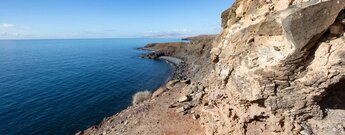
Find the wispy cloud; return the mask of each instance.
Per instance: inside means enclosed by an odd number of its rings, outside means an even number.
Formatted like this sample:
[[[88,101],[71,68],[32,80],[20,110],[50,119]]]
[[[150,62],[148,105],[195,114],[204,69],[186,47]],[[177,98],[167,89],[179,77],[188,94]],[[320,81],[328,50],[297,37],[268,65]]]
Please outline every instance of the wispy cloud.
[[[19,36],[19,34],[17,33],[4,32],[0,32],[0,36],[5,37],[12,37]]]
[[[161,38],[181,38],[195,35],[191,32],[193,31],[189,29],[177,29],[175,30],[162,32],[156,31],[150,31],[145,34],[144,37],[148,37]]]
[[[0,38],[3,38],[16,37],[19,35],[15,29],[15,25],[13,24],[6,23],[2,23],[1,25],[0,23]]]
[[[27,38],[32,38],[36,36],[29,30],[31,29],[16,26],[15,24],[7,23],[0,23],[0,39],[13,39],[24,38],[22,39]]]
[[[0,24],[0,28],[3,29],[8,29],[13,28],[16,26],[14,24],[4,23],[2,24]]]
[[[174,33],[163,33],[161,34],[152,34],[144,36],[144,37],[148,37],[161,38],[180,38],[192,36],[194,34],[188,34]]]
[[[189,29],[180,29],[178,30],[174,30],[181,33],[191,33],[193,31]]]
[[[115,37],[120,33],[115,29],[108,29],[104,30],[93,30],[95,31],[91,30],[84,31],[72,33],[68,35],[67,34],[67,38],[100,38],[104,37],[106,38],[111,37]]]

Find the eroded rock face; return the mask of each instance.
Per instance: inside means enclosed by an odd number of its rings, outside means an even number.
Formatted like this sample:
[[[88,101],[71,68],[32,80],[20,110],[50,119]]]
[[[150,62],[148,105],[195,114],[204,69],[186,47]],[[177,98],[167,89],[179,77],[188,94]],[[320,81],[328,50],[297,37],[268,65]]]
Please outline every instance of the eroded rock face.
[[[206,115],[203,120],[206,130],[210,134],[307,134],[320,133],[324,129],[319,125],[328,114],[317,104],[330,92],[329,88],[342,82],[345,77],[345,44],[344,27],[342,23],[344,18],[345,0],[268,0],[262,1],[240,0],[235,3],[233,7],[223,13],[222,17],[224,30],[218,40],[218,44],[212,49],[212,56],[216,68],[204,82],[209,83],[208,100],[215,104],[217,108],[203,111]],[[328,122],[329,127],[335,126],[335,133],[343,133],[345,123],[337,122]],[[345,116],[345,108],[341,108],[342,116]],[[217,96],[223,98],[212,98]]]

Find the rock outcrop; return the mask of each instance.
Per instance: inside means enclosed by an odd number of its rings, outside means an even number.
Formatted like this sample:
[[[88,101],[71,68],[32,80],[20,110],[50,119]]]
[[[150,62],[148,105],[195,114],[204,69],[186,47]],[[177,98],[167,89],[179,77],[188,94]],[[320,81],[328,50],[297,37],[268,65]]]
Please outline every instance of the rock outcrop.
[[[176,60],[171,61],[175,66],[175,71],[172,79],[187,80],[188,78],[192,78],[196,80],[200,80],[202,78],[212,70],[214,65],[211,61],[210,56],[211,56],[210,52],[213,47],[213,40],[218,37],[215,35],[200,35],[202,36],[190,37],[184,39],[191,42],[184,42],[162,43],[155,43],[149,44],[140,49],[147,50],[153,50],[153,52],[148,53],[141,56],[142,58],[157,59],[164,58],[164,56],[172,57],[180,59],[175,62]],[[164,59],[169,60],[170,59]]]
[[[222,23],[223,31],[219,36],[210,38],[193,38],[191,42],[180,46],[168,49],[162,56],[171,56],[181,59],[187,64],[177,71],[180,77],[176,77],[163,88],[158,90],[151,100],[132,107],[106,120],[95,129],[92,128],[82,133],[88,134],[95,133],[101,133],[109,130],[109,134],[128,134],[132,133],[153,134],[204,134],[211,135],[215,134],[252,135],[293,135],[297,134],[308,135],[328,135],[345,134],[345,36],[344,32],[345,22],[345,0],[237,0],[232,7],[222,13]],[[123,119],[130,121],[128,127],[115,123]],[[125,114],[133,114],[129,112],[137,112],[130,118],[126,119]],[[176,119],[186,118],[179,126]],[[135,122],[142,119],[148,120],[141,123]],[[154,132],[149,132],[141,127],[146,127]],[[190,123],[190,131],[184,127]],[[155,116],[152,121],[147,116],[151,117]],[[161,129],[153,129],[152,125]],[[110,128],[106,125],[111,125],[115,128]],[[178,126],[175,129],[169,126]],[[158,110],[165,114],[155,112]],[[125,132],[118,132],[125,129]]]
[[[154,52],[146,54],[145,54],[141,56],[142,58],[157,59],[162,56],[169,56],[173,55],[176,51],[177,50],[182,47],[188,44],[187,42],[174,42],[170,43],[152,43],[145,46],[142,48],[138,48],[144,50],[150,50]]]
[[[345,93],[338,85],[344,86],[345,72],[345,46],[344,25],[341,23],[344,19],[345,0],[269,0],[263,1],[239,0],[228,10],[224,12],[222,16],[224,29],[221,35],[212,51],[212,58],[215,63],[215,69],[208,79],[203,80],[205,84],[209,84],[208,101],[216,105],[216,109],[204,110],[203,124],[209,134],[329,134],[344,134],[345,108],[341,107],[345,100],[337,97],[343,97]],[[320,105],[331,92],[336,92],[332,99],[328,98],[332,104],[324,106]],[[331,106],[339,106],[335,108]]]

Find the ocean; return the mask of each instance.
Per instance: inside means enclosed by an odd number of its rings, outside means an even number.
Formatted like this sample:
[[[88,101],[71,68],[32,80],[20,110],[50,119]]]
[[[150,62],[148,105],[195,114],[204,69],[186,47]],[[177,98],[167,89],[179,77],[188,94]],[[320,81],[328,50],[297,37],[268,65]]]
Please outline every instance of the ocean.
[[[85,129],[93,125],[97,125],[105,118],[113,115],[128,107],[131,103],[132,95],[135,93],[146,89],[152,91],[158,88],[168,80],[172,73],[172,66],[164,61],[151,60],[138,57],[146,51],[134,49],[143,46],[148,43],[161,42],[172,42],[181,41],[178,39],[157,39],[130,38],[126,39],[72,39],[50,40],[0,40],[0,135],[15,135],[19,134],[28,135],[40,134],[59,135],[69,135]]]

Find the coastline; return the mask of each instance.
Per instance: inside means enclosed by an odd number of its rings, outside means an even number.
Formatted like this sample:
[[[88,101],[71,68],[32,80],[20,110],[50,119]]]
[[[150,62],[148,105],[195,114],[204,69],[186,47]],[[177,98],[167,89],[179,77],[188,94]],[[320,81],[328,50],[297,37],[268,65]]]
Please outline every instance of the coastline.
[[[187,78],[180,73],[183,73],[185,68],[186,68],[187,64],[181,59],[175,56],[164,56],[166,55],[158,50],[156,50],[149,48],[141,47],[143,48],[135,48],[137,49],[146,51],[150,51],[147,53],[145,53],[140,56],[142,58],[146,59],[150,59],[164,61],[169,64],[172,68],[172,73],[167,82],[171,80],[176,79]],[[165,44],[170,44],[168,43],[162,43]],[[175,43],[174,41],[173,43]]]
[[[210,65],[204,59],[208,59],[211,48],[211,44],[213,38],[204,41],[198,40],[194,43],[195,39],[189,42],[157,43],[149,44],[141,48],[136,48],[138,49],[151,51],[140,57],[145,58],[165,61],[173,66],[172,76],[168,79],[167,83],[160,88],[154,91],[152,98],[139,104],[130,106],[126,109],[110,117],[106,118],[99,125],[93,126],[83,131],[78,132],[77,135],[106,134],[169,134],[173,133],[178,134],[198,134],[202,135],[205,133],[199,122],[195,118],[200,116],[197,112],[193,111],[193,107],[200,103],[202,95],[196,95],[191,96],[197,99],[191,103],[185,102],[189,104],[175,102],[185,95],[187,88],[193,86],[198,82],[191,83],[191,81],[198,72],[206,72],[208,66],[202,68],[194,63],[206,63],[206,65]],[[181,110],[181,107],[185,106],[188,105],[188,107]],[[206,48],[202,43],[209,44]]]
[[[167,61],[168,62],[174,65],[174,66],[178,66],[184,62],[184,61],[178,58],[169,56],[162,56],[158,58],[158,59]]]

